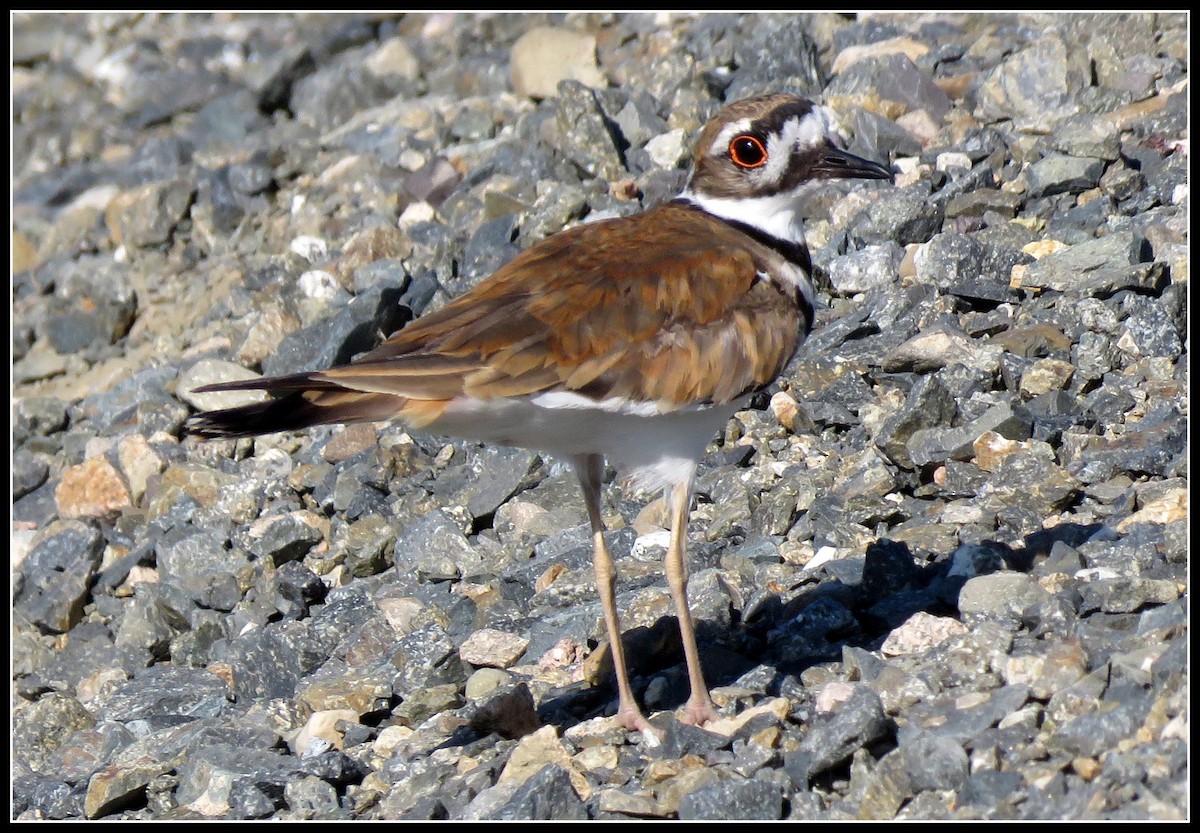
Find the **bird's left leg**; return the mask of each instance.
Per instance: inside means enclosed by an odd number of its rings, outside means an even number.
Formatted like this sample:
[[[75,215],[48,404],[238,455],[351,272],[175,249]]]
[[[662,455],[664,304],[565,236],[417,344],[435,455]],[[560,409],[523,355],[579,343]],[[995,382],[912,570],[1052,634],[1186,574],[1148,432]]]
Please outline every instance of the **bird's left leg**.
[[[699,725],[718,717],[704,680],[700,663],[693,622],[688,604],[687,591],[688,577],[686,559],[688,525],[690,513],[691,478],[668,487],[668,496],[672,526],[670,540],[665,559],[665,572],[676,610],[683,643],[691,691],[682,720],[687,723]]]

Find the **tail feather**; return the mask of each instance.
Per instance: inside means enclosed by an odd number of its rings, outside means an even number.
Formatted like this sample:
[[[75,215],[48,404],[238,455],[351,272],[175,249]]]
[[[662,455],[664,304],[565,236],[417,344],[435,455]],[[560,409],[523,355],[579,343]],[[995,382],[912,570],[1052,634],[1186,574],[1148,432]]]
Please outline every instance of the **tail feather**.
[[[279,393],[290,391],[304,392],[311,391],[340,390],[344,387],[316,378],[314,373],[306,372],[273,377],[262,376],[248,379],[207,384],[193,389],[194,393],[261,390]]]
[[[264,402],[201,413],[189,419],[186,427],[189,432],[207,438],[238,438],[285,431],[292,431],[325,424],[384,420],[401,415],[406,403],[402,398],[385,394],[362,393],[342,390],[337,392],[323,392],[316,396],[299,391]],[[220,390],[243,389],[221,385]],[[212,390],[215,386],[206,386],[205,390]]]

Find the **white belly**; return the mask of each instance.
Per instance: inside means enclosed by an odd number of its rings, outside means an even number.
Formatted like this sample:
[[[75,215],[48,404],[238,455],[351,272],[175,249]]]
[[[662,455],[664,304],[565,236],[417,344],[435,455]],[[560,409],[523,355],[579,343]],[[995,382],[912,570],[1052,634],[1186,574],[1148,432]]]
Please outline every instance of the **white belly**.
[[[597,402],[572,394],[549,394],[531,399],[479,400],[466,398],[454,401],[428,429],[433,431],[466,438],[542,451],[565,459],[587,454],[600,454],[641,488],[654,489],[689,480],[708,443],[746,400],[716,406],[697,406],[661,413],[652,405],[624,405],[611,401]]]

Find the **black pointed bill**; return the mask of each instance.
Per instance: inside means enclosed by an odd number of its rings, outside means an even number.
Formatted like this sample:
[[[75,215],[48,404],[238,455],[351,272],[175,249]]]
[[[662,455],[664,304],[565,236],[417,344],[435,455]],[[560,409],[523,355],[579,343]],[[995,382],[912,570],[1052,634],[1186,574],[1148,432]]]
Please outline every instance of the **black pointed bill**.
[[[894,181],[894,176],[891,169],[879,163],[862,158],[830,145],[818,152],[818,157],[810,172],[812,176],[819,178],[843,178],[874,179]]]

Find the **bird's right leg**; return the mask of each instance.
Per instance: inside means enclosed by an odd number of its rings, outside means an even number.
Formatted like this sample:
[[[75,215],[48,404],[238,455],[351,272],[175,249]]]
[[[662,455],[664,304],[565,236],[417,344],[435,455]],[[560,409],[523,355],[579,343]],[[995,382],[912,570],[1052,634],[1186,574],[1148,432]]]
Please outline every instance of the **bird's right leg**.
[[[577,457],[574,462],[580,481],[588,513],[593,539],[593,560],[597,586],[603,612],[614,668],[616,673],[619,702],[617,718],[628,730],[646,732],[657,739],[658,734],[642,714],[635,700],[630,686],[615,598],[616,568],[603,538],[604,526],[601,514],[601,493],[604,461],[600,455],[590,454]]]

